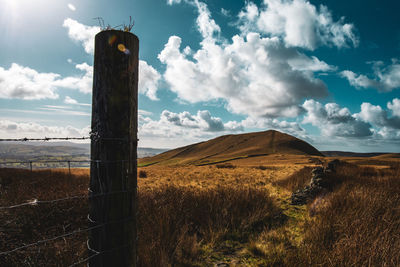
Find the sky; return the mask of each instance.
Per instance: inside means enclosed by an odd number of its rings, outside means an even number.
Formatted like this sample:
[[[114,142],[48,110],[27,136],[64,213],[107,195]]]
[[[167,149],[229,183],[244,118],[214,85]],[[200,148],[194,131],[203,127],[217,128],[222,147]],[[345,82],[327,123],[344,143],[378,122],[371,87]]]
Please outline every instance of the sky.
[[[0,111],[0,138],[75,137],[87,136],[90,131],[94,43],[94,35],[102,30],[96,18],[101,17],[106,25],[117,28],[122,24],[129,24],[130,15],[135,23],[131,31],[140,39],[139,65],[139,147],[173,148],[210,139],[224,134],[236,134],[273,129],[293,135],[308,142],[320,150],[336,150],[360,152],[400,152],[400,17],[397,13],[400,8],[400,1],[359,0],[350,1],[336,0],[259,0],[255,1],[207,0],[56,0],[0,0]]]

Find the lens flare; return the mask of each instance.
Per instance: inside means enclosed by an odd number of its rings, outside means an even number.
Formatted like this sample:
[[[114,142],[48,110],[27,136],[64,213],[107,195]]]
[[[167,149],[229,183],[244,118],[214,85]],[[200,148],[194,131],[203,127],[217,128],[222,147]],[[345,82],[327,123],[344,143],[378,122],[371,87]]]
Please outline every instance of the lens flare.
[[[114,44],[117,38],[116,35],[111,35],[108,40],[108,42],[110,46]]]
[[[124,44],[118,44],[118,50],[119,50],[127,55],[131,54],[130,53],[129,49],[126,48]]]
[[[122,51],[120,52],[125,52],[126,48],[124,44],[118,44],[118,50]]]

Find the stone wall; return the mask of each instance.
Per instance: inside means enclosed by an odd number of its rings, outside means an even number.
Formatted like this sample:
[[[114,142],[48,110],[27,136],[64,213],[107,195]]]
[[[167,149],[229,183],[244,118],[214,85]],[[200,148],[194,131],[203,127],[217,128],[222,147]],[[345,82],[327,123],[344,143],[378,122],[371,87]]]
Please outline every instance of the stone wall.
[[[327,174],[336,172],[336,168],[340,161],[336,159],[329,162],[326,167],[318,167],[314,168],[311,172],[311,177],[309,185],[307,185],[302,189],[298,190],[292,194],[291,199],[291,205],[303,205],[325,191],[327,191],[329,186],[329,179]]]

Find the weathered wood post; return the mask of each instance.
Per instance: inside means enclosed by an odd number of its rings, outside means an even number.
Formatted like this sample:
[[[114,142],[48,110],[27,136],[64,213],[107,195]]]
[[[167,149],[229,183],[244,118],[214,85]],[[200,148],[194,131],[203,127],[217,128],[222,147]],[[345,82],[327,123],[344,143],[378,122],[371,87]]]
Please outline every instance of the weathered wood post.
[[[107,30],[96,34],[95,41],[94,70],[92,108],[91,159],[89,204],[90,202],[89,221],[91,227],[98,227],[90,231],[88,245],[90,257],[89,266],[136,266],[137,252],[137,229],[136,222],[137,202],[137,115],[138,107],[137,103],[138,83],[138,59],[139,41],[136,35],[129,32],[114,30]]]

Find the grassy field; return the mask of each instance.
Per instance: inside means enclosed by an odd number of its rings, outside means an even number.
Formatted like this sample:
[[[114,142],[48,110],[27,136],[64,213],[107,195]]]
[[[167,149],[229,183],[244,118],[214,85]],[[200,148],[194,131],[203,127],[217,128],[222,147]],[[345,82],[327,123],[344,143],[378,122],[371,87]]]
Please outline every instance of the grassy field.
[[[331,190],[320,195],[306,205],[298,206],[289,205],[291,193],[309,183],[311,170],[317,160],[300,156],[277,155],[204,166],[160,166],[154,165],[138,168],[144,178],[139,178],[139,266],[209,266],[227,264],[231,266],[400,266],[400,162],[398,158],[361,159],[349,158],[339,166],[336,173],[330,175]],[[86,227],[87,199],[79,199],[35,206],[31,205],[13,209],[0,209],[0,251],[7,251],[19,246]],[[30,171],[10,169],[0,169],[0,206],[7,206],[33,199],[47,200],[86,193],[89,179],[87,170],[76,170],[71,178],[66,171]],[[29,248],[0,257],[1,266],[67,266],[86,257],[86,232]]]

